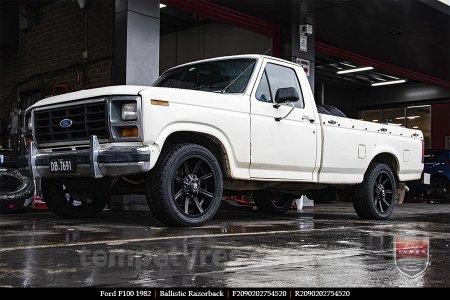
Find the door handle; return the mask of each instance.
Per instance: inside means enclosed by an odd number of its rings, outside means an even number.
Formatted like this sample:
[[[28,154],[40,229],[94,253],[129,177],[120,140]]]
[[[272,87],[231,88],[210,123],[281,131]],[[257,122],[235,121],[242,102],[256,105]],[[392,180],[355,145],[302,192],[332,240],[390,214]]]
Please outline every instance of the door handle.
[[[315,121],[315,119],[313,119],[308,116],[304,115],[302,118],[302,120],[308,120],[310,123],[314,123]]]
[[[336,124],[336,121],[332,120],[328,120],[328,123],[331,124]]]

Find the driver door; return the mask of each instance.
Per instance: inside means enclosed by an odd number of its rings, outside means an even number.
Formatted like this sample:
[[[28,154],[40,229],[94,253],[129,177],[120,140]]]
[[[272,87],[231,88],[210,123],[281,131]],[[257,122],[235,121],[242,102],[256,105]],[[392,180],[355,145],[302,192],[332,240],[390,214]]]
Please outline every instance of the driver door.
[[[266,59],[251,96],[251,153],[250,176],[255,179],[278,179],[298,181],[309,181],[313,179],[313,172],[316,166],[317,135],[316,124],[318,120],[314,120],[314,111],[309,103],[305,106],[303,95],[299,82],[298,69],[292,64]],[[277,108],[273,106],[277,89],[291,87],[296,89],[300,99],[295,102],[282,104]],[[278,122],[274,119],[286,117]],[[304,78],[306,83],[306,76],[302,74]]]

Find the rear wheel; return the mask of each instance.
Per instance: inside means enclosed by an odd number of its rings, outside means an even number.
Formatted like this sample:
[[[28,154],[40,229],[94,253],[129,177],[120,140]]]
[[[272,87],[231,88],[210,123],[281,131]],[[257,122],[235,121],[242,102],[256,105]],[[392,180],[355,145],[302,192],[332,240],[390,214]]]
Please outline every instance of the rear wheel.
[[[285,213],[289,210],[291,206],[293,201],[293,197],[287,194],[279,192],[269,191],[261,190],[263,191],[253,191],[253,200],[255,204],[259,210],[266,213],[279,214]]]
[[[372,163],[369,167],[364,176],[363,182],[354,188],[353,205],[358,216],[364,219],[377,219],[375,220],[387,219],[392,213],[396,204],[396,183],[395,178],[391,170],[387,165],[380,163]]]
[[[180,144],[174,146],[162,155],[160,162],[154,171],[150,173],[147,182],[146,191],[147,199],[156,218],[163,223],[169,226],[199,226],[204,224],[214,217],[220,205],[222,199],[223,185],[222,175],[219,163],[215,157],[209,150],[202,146],[194,144]]]
[[[87,218],[97,216],[105,207],[110,199],[109,195],[94,195],[81,200],[75,199],[70,195],[70,191],[66,189],[66,188],[62,181],[57,179],[42,178],[42,190],[43,198],[48,208],[57,215],[68,218]]]

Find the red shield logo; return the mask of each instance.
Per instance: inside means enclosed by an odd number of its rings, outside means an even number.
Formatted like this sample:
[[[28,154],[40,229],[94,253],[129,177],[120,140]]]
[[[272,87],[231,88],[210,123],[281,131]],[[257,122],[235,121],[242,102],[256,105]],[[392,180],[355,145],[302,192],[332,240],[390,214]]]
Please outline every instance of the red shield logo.
[[[397,237],[395,241],[395,250],[396,254],[395,259],[396,266],[400,273],[410,278],[414,278],[424,273],[427,268],[429,264],[429,240],[427,237],[409,236],[410,237],[404,236],[406,237]]]

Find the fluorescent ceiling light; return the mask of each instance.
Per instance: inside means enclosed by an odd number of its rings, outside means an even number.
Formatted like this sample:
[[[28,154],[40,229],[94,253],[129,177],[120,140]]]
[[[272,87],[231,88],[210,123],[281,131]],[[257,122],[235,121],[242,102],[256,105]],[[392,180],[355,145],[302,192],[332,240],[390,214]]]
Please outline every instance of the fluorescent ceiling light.
[[[350,66],[348,67],[354,68],[357,66],[347,63],[340,63],[343,65]]]
[[[439,1],[449,6],[450,6],[450,0],[437,0]]]
[[[359,72],[368,70],[372,70],[374,68],[372,67],[360,67],[362,68],[357,68],[349,69],[345,70],[337,71],[337,74],[344,74],[348,73]]]
[[[166,5],[161,3],[160,2],[159,7],[162,8],[166,7]]]
[[[396,80],[401,79],[399,77],[391,76],[392,75],[382,74],[385,76]]]
[[[398,80],[388,81],[372,83],[371,86],[379,86],[386,85],[397,84],[406,82],[406,80],[402,79],[403,80]]]
[[[413,126],[413,129],[418,129],[418,126]]]
[[[421,117],[417,115],[415,116],[408,116],[407,118],[411,120],[414,119],[419,118]],[[399,120],[405,119],[405,117],[397,117],[394,119]]]
[[[372,122],[378,122],[380,120],[372,120]]]
[[[429,109],[430,105],[419,105],[417,106],[410,106],[406,107],[409,109],[410,108],[421,108],[428,107]]]

